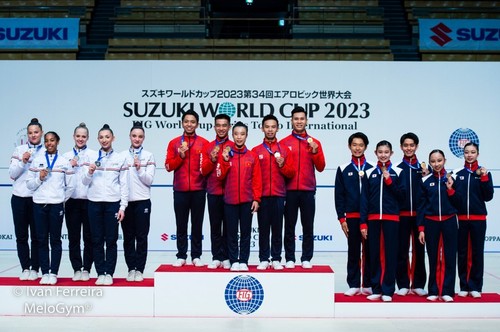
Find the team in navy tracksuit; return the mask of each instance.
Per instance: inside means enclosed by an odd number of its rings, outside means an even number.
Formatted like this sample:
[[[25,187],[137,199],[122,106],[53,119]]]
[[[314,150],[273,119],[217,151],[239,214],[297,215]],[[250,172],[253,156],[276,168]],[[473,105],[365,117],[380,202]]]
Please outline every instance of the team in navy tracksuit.
[[[381,297],[383,301],[391,301],[395,290],[395,282],[397,261],[400,203],[401,198],[404,197],[404,190],[399,180],[401,169],[392,165],[389,159],[393,152],[391,144],[386,141],[382,141],[377,144],[376,152],[378,159],[377,166],[368,170],[363,179],[363,184],[361,200],[361,217],[360,226],[363,236],[368,239],[370,254],[371,285],[373,294],[367,297],[371,300],[375,300]]]
[[[453,301],[456,274],[457,240],[458,231],[457,208],[460,203],[460,199],[453,188],[453,179],[444,168],[445,160],[444,153],[440,150],[433,150],[428,157],[433,173],[423,178],[421,185],[421,197],[417,210],[417,221],[420,233],[419,238],[421,242],[426,244],[429,263],[428,300],[435,301],[440,295],[445,302]]]
[[[458,232],[458,271],[460,283],[460,291],[457,295],[464,296],[468,294],[474,297],[479,297],[482,290],[484,269],[484,245],[486,229],[486,220],[487,212],[485,202],[490,201],[493,197],[494,192],[492,178],[491,174],[483,167],[479,166],[477,159],[479,152],[478,144],[472,143],[467,143],[464,148],[464,153],[465,163],[464,168],[460,169],[454,171],[455,177],[455,187],[456,193],[461,199],[462,203],[458,208],[459,229]]]
[[[349,286],[349,290],[343,294],[350,296],[358,294],[362,287],[368,295],[371,285],[369,263],[369,253],[367,241],[362,238],[360,228],[360,211],[362,182],[361,180],[367,170],[373,168],[372,163],[366,161],[364,153],[368,145],[368,139],[364,133],[355,133],[350,136],[348,140],[349,148],[353,154],[350,162],[338,167],[335,180],[335,191],[334,196],[337,215],[343,231],[346,236],[348,245],[347,274],[347,282]]]
[[[402,171],[400,177],[401,182],[405,189],[405,198],[401,205],[399,229],[399,238],[398,265],[396,279],[399,290],[396,294],[404,296],[412,289],[416,294],[422,296],[427,294],[424,289],[426,281],[425,254],[425,247],[418,239],[419,234],[416,219],[416,211],[421,188],[420,183],[423,175],[429,174],[428,168],[419,162],[415,153],[418,148],[419,141],[418,136],[413,133],[405,133],[400,140],[400,147],[404,154],[403,160],[398,166]],[[412,250],[409,257],[410,242]]]

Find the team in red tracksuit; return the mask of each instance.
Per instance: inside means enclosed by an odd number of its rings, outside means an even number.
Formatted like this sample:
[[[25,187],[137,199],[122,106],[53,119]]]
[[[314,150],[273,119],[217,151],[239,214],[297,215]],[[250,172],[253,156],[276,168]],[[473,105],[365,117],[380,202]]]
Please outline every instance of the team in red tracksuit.
[[[461,199],[462,203],[458,208],[459,229],[458,230],[458,271],[460,283],[460,291],[457,295],[464,296],[469,294],[474,297],[479,297],[482,290],[484,269],[484,244],[487,224],[486,223],[487,211],[485,202],[489,201],[493,198],[494,188],[491,174],[483,167],[479,166],[477,159],[479,152],[478,146],[474,143],[467,143],[464,148],[464,153],[465,163],[464,168],[460,169],[454,171],[455,177],[455,187],[456,193]]]
[[[252,217],[252,213],[258,208],[258,204],[261,200],[262,190],[262,178],[260,164],[257,155],[251,151],[244,145],[245,141],[238,147],[238,141],[235,137],[235,132],[242,127],[246,129],[246,133],[248,133],[247,127],[241,123],[236,123],[233,127],[233,137],[235,145],[230,152],[222,155],[216,170],[217,176],[221,181],[225,179],[224,196],[224,200],[225,204],[224,209],[227,226],[228,253],[232,271],[247,271],[250,252],[250,244]],[[240,245],[238,249],[238,228],[240,232]]]
[[[285,208],[285,224],[284,243],[286,268],[295,268],[295,231],[299,208],[301,213],[302,233],[302,252],[301,259],[303,268],[311,268],[312,264],[310,262],[313,256],[314,250],[314,224],[316,183],[315,170],[322,172],[326,166],[325,158],[321,144],[318,140],[308,135],[306,130],[307,122],[306,112],[303,107],[298,106],[292,110],[292,124],[293,130],[291,134],[280,141],[280,145],[286,147],[293,159],[293,166],[296,171],[294,176],[287,180],[287,192]]]
[[[224,182],[217,178],[216,166],[222,153],[226,147],[234,148],[234,143],[230,141],[225,130],[229,130],[230,126],[230,118],[220,114],[215,117],[215,126],[217,127],[218,123],[225,123],[227,128],[224,130],[225,136],[220,138],[218,129],[216,128],[217,135],[215,140],[206,144],[201,155],[201,174],[206,177],[207,183],[207,196],[208,210],[210,222],[210,237],[211,241],[212,263],[208,264],[208,268],[215,269],[223,265],[226,269],[230,267],[224,265],[228,258],[227,248],[226,223],[224,216],[224,202],[223,198],[224,190]],[[212,161],[212,152],[215,151],[216,155]]]
[[[452,186],[452,181],[444,168],[444,161],[439,162],[437,167],[432,158],[440,158],[444,160],[444,153],[439,150],[433,150],[430,155],[430,163],[433,169],[433,173],[428,175],[422,179],[421,188],[421,196],[417,210],[417,223],[419,227],[421,243],[425,242],[429,261],[428,300],[434,301],[440,296],[447,302],[452,301],[455,294],[456,263],[457,257],[457,243],[458,229],[457,208],[461,203]]]
[[[295,173],[292,157],[289,155],[288,150],[279,143],[275,135],[278,127],[278,121],[274,116],[269,115],[263,118],[263,129],[265,136],[263,142],[251,150],[257,155],[260,162],[262,177],[262,200],[258,212],[259,236],[259,257],[260,263],[257,269],[266,269],[269,264],[269,259],[271,259],[273,269],[282,269],[281,260],[283,219],[286,193],[286,178],[291,178]],[[270,131],[271,126],[275,132]]]
[[[389,159],[381,163],[380,156],[376,167],[367,170],[362,180],[360,226],[363,236],[367,233],[370,256],[371,285],[373,294],[368,296],[371,301],[381,298],[385,301],[391,301],[395,290],[395,281],[397,265],[399,218],[401,199],[404,195],[404,189],[399,180],[401,169],[393,166]],[[389,146],[387,141],[382,141],[377,146],[377,152],[382,147]]]
[[[174,209],[176,218],[177,234],[177,259],[173,266],[179,267],[185,264],[187,256],[188,242],[188,234],[187,234],[189,215],[191,212],[191,257],[195,266],[203,266],[200,260],[202,253],[202,228],[205,205],[206,182],[205,178],[200,171],[200,156],[204,146],[209,142],[204,138],[196,135],[195,129],[198,125],[198,115],[193,111],[187,111],[183,116],[182,121],[184,129],[184,134],[171,140],[168,145],[165,166],[168,172],[174,171],[173,187],[174,193]]]

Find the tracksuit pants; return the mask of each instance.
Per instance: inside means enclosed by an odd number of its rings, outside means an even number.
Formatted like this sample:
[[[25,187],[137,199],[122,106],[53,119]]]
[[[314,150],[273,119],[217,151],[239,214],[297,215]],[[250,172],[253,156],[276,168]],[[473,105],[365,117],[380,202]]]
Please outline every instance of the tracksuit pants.
[[[224,202],[223,195],[217,195],[207,194],[208,211],[209,215],[210,225],[211,250],[212,254],[212,260],[216,260],[223,261],[228,259],[227,246],[227,228],[226,221],[224,215]]]
[[[68,234],[69,248],[69,257],[73,270],[76,271],[84,270],[90,272],[93,263],[92,242],[88,213],[88,199],[74,199],[70,198],[65,204],[65,217]],[[83,234],[83,242],[84,246],[83,251],[83,256],[82,258],[81,244],[82,232]]]
[[[302,252],[301,261],[309,261],[312,259],[314,250],[314,243],[313,239],[314,235],[315,197],[315,191],[287,191],[285,207],[285,227],[284,238],[285,260],[295,262],[295,231],[299,209],[300,209],[302,229]]]
[[[460,283],[460,290],[469,292],[472,291],[482,292],[484,269],[484,250],[486,230],[487,227],[486,220],[465,220],[459,221],[458,238],[458,271]]]
[[[55,204],[37,204],[35,203],[33,207],[38,243],[38,250],[40,266],[42,274],[52,273],[57,275],[60,265],[62,254],[61,230],[64,217],[64,208],[63,203]],[[49,252],[49,240],[50,242],[50,255]]]
[[[11,200],[11,206],[15,231],[17,252],[22,270],[32,270],[39,271],[39,256],[38,251],[39,247],[37,239],[36,228],[33,213],[33,202],[32,197],[21,197],[12,195]]]
[[[121,224],[123,235],[123,244],[125,261],[129,271],[135,270],[143,273],[144,271],[147,258],[148,248],[148,236],[150,228],[151,204],[151,199],[135,201],[128,202],[128,205],[125,211],[125,216]]]
[[[260,206],[258,212],[259,240],[259,259],[261,262],[270,260],[281,262],[281,256],[282,246],[284,207],[285,201],[285,197],[271,196],[262,197]]]
[[[425,254],[425,245],[421,244],[418,238],[419,234],[418,227],[416,223],[416,217],[400,216],[399,229],[399,239],[398,262],[396,280],[399,289],[403,288],[412,289],[419,288],[423,289],[425,287],[426,279]],[[409,254],[410,243],[411,242],[412,251]]]
[[[252,216],[251,208],[252,202],[233,205],[234,204],[225,204],[224,209],[225,216],[227,223],[227,231],[228,251],[229,259],[231,264],[238,262],[248,264],[250,252],[251,228],[253,214]],[[239,240],[239,247],[238,244],[238,229],[240,233]]]

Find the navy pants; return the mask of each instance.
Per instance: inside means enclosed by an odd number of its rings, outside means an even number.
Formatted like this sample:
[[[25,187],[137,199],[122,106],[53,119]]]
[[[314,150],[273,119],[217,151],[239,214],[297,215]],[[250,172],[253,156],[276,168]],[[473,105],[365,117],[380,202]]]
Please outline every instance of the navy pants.
[[[236,262],[248,264],[250,252],[251,229],[252,221],[251,202],[245,203],[235,205],[229,204],[225,204],[224,209],[225,215],[227,222],[227,230],[228,252],[230,263],[232,264]],[[238,245],[238,229],[240,233],[239,242],[239,248]]]
[[[397,264],[399,222],[386,220],[368,220],[368,239],[370,254],[371,283],[373,294],[379,294],[389,296],[393,296],[395,289],[395,283]]]
[[[191,255],[192,259],[200,258],[202,254],[202,229],[205,207],[205,199],[206,193],[203,189],[199,191],[190,191],[184,192],[174,191],[174,209],[176,218],[177,253],[177,258],[182,259],[187,259],[188,241],[188,229],[189,215],[191,212]]]
[[[349,236],[347,237],[348,247],[347,272],[347,282],[350,288],[358,288],[362,287],[366,288],[371,287],[370,260],[370,251],[368,247],[368,240],[364,240],[361,235],[360,228],[360,218],[347,218],[346,220],[349,231]]]
[[[455,294],[455,286],[457,254],[457,242],[458,234],[457,217],[454,216],[443,221],[436,221],[425,219],[425,236],[429,265],[429,282],[428,280],[429,295],[440,296],[447,295],[453,297]]]
[[[271,196],[273,197],[262,197],[260,206],[258,212],[259,240],[259,258],[260,262],[269,261],[270,256],[272,261],[281,261],[281,256],[282,246],[284,207],[285,201],[285,197]]]
[[[66,225],[68,233],[69,248],[69,257],[73,270],[76,271],[84,270],[90,272],[93,261],[92,243],[88,213],[88,200],[84,199],[74,199],[70,198],[65,204],[65,213]],[[83,251],[83,258],[81,247],[82,229],[83,231],[83,242],[84,246]]]
[[[16,240],[17,252],[22,270],[32,270],[39,271],[39,263],[38,244],[35,223],[33,213],[33,204],[32,197],[21,197],[12,195],[11,200],[11,204]]]
[[[118,221],[116,217],[120,206],[120,202],[95,202],[89,201],[88,206],[88,211],[90,227],[91,231],[94,262],[97,274],[102,275],[106,274],[113,275],[115,271],[117,259]]]
[[[227,246],[227,227],[224,215],[224,204],[223,195],[217,195],[207,194],[208,210],[210,222],[210,232],[212,259],[222,261],[228,259]]]
[[[34,217],[36,225],[38,244],[39,261],[42,274],[52,273],[57,275],[60,265],[62,254],[61,230],[64,217],[64,208],[63,203],[55,204],[38,204],[34,203]],[[49,252],[49,240],[50,242],[50,255]]]
[[[150,228],[151,204],[151,199],[136,201],[129,202],[125,212],[125,217],[121,224],[123,235],[123,244],[125,260],[129,271],[134,270],[140,271],[142,273],[144,270],[147,258],[148,246],[148,236]]]
[[[458,271],[460,283],[460,290],[469,292],[472,291],[482,292],[484,269],[484,245],[486,230],[486,220],[467,220],[465,221],[459,221],[458,238]]]
[[[302,234],[302,252],[301,261],[309,261],[313,258],[314,246],[313,238],[314,234],[315,198],[315,191],[288,191],[286,196],[285,213],[285,227],[284,238],[285,260],[295,262],[295,230],[297,222],[299,209],[301,214]]]
[[[400,216],[399,233],[399,242],[398,263],[396,280],[399,289],[403,288],[412,289],[425,287],[426,280],[425,255],[425,246],[421,244],[418,238],[419,234],[418,227],[416,223],[416,217]],[[410,242],[411,242],[412,250],[409,255]],[[410,254],[412,259],[410,264]]]

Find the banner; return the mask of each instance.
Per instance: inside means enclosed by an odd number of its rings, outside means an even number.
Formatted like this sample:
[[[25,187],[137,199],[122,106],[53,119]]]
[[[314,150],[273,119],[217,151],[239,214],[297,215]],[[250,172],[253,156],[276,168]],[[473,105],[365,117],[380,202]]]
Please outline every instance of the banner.
[[[184,111],[191,109],[199,113],[200,121],[197,133],[210,141],[215,138],[214,116],[219,113],[230,114],[232,122],[241,121],[249,126],[248,148],[252,148],[262,142],[261,120],[264,115],[272,112],[280,121],[279,139],[291,134],[290,113],[295,105],[304,106],[308,113],[308,133],[322,142],[327,164],[323,173],[317,173],[315,232],[315,251],[345,251],[348,245],[337,219],[333,198],[336,168],[350,160],[347,138],[354,132],[363,131],[371,140],[365,155],[370,161],[375,160],[374,148],[381,139],[393,143],[394,154],[391,161],[398,164],[403,156],[398,144],[401,135],[411,131],[419,136],[420,144],[417,155],[420,160],[427,161],[429,152],[437,147],[446,153],[446,169],[462,167],[461,148],[469,140],[478,140],[480,144],[479,162],[492,172],[494,183],[500,181],[500,168],[496,135],[500,121],[498,83],[500,64],[488,62],[480,63],[395,62],[251,61],[5,61],[0,63],[1,77],[8,78],[0,81],[2,119],[0,126],[3,137],[0,153],[0,249],[16,249],[10,204],[12,190],[8,172],[9,161],[15,146],[26,139],[26,127],[32,117],[38,117],[45,131],[56,131],[61,137],[60,152],[70,151],[74,143],[72,136],[75,127],[84,121],[90,130],[89,148],[98,149],[97,132],[106,122],[113,130],[116,138],[113,144],[115,151],[127,151],[130,145],[129,134],[133,121],[142,121],[146,129],[144,148],[155,155],[157,169],[152,191],[151,228],[149,238],[149,250],[176,250],[176,230],[173,206],[172,173],[167,173],[164,166],[166,148],[170,140],[182,134],[180,118]],[[500,251],[500,195],[487,204],[489,213],[486,240],[486,251]],[[210,239],[209,218],[206,212],[203,227],[205,261],[209,261]],[[254,215],[252,234],[252,251],[258,251],[258,224]],[[296,244],[300,252],[302,243],[302,228],[298,221]],[[67,226],[63,225],[63,238],[66,242]],[[259,258],[252,253],[251,260]]]

